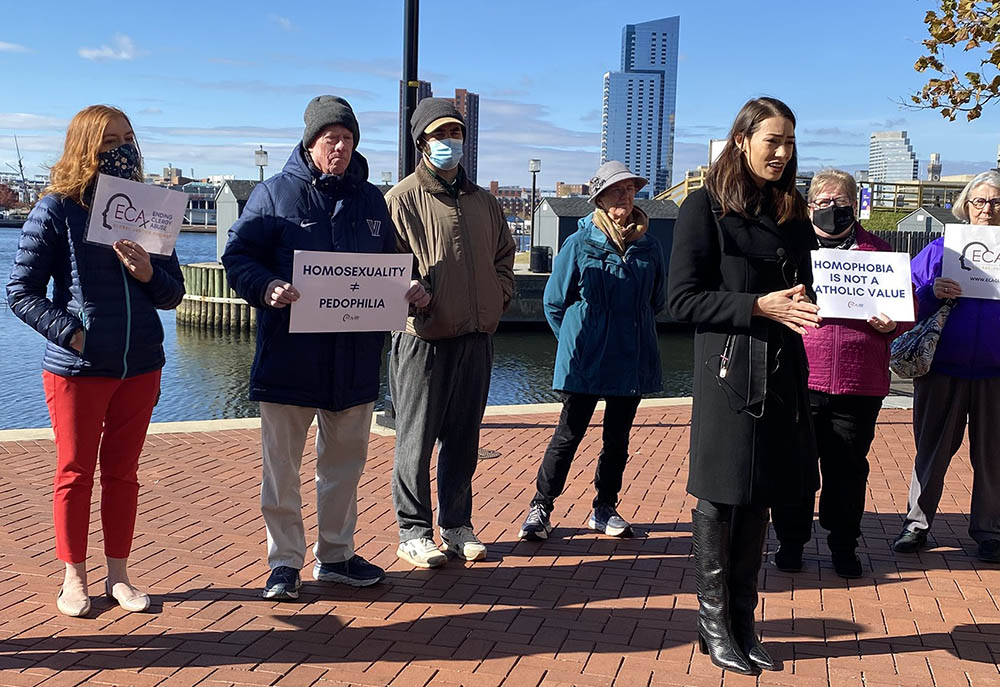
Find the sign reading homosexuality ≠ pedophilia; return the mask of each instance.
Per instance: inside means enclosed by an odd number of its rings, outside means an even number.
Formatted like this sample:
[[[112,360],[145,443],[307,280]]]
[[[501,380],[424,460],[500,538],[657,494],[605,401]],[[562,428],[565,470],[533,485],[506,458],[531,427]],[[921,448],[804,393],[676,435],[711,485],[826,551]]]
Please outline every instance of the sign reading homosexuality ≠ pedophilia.
[[[1000,227],[960,224],[946,224],[944,236],[944,250],[942,260],[942,277],[953,279],[961,285],[963,297],[986,299],[1000,299]]]
[[[180,231],[188,198],[187,194],[109,175],[100,174],[91,207],[91,213],[86,235],[86,241],[109,246],[122,239],[129,239],[139,244],[150,254],[169,256],[172,252]]]
[[[409,254],[385,254],[343,253],[295,250],[294,254],[292,283],[300,294],[300,299],[291,305],[289,333],[342,332],[363,332],[401,330],[405,327],[408,305],[404,297],[409,286],[413,257]]]
[[[866,320],[880,312],[897,322],[914,322],[909,254],[903,253],[830,249],[819,249],[811,252],[814,288],[821,317]]]

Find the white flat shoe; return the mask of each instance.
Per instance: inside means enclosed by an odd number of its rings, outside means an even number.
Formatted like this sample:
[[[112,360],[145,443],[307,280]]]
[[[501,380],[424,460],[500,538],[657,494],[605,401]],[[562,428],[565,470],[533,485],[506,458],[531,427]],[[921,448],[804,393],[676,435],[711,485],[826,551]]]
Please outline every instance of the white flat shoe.
[[[117,583],[113,586],[106,580],[105,587],[105,596],[114,601],[124,610],[130,612],[142,612],[147,610],[150,605],[150,597],[146,594],[141,592],[133,596],[127,595],[127,591],[138,591],[130,585],[121,582]]]
[[[61,614],[71,617],[83,617],[87,615],[91,608],[91,601],[89,596],[81,600],[71,601],[65,599],[61,588],[56,601],[57,608]]]

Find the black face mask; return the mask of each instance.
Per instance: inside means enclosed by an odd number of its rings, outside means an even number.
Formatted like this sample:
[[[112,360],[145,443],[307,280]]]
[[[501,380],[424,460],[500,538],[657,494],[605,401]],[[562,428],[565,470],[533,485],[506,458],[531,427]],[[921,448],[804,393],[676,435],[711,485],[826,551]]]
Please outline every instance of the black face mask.
[[[854,212],[852,206],[840,207],[833,205],[826,208],[813,210],[812,217],[812,221],[814,225],[826,233],[832,235],[839,235],[853,225],[855,220]]]
[[[133,143],[126,143],[111,150],[99,153],[98,157],[100,173],[125,179],[133,179],[138,171],[140,162],[139,150]]]

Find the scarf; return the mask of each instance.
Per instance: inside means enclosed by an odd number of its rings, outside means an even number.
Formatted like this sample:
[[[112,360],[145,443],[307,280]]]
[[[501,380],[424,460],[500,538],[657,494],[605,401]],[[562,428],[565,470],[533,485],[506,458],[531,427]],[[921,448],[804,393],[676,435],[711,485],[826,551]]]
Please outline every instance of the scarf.
[[[615,247],[619,254],[624,255],[627,245],[641,238],[648,229],[648,217],[639,207],[634,207],[632,212],[625,221],[624,225],[620,225],[611,219],[604,210],[599,208],[594,211],[593,222],[602,231]]]
[[[817,234],[817,240],[821,248],[826,248],[848,250],[852,248],[856,241],[856,228],[857,224],[856,222],[845,236],[833,238],[824,237]]]

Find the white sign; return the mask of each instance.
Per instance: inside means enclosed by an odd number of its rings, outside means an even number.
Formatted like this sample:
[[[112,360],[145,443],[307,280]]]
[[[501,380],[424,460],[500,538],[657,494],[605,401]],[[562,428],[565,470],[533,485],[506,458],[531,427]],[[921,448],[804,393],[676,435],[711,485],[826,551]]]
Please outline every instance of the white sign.
[[[816,293],[821,317],[866,320],[880,312],[897,322],[910,322],[915,320],[911,290],[910,259],[908,253],[901,253],[832,249],[819,249],[811,252],[814,289]]]
[[[100,174],[91,208],[90,219],[85,240],[92,243],[111,245],[122,239],[130,239],[142,246],[148,253],[163,256],[171,255],[179,233],[188,199],[187,194],[109,175]]]
[[[405,293],[409,287],[413,258],[411,254],[338,253],[321,251],[297,251],[294,254],[292,283],[300,294],[300,299],[291,305],[289,333],[341,332],[360,332],[402,330],[405,326],[408,308]]]
[[[962,286],[962,297],[1000,300],[1000,227],[962,224],[947,224],[945,228],[942,264],[942,277],[951,278]]]

